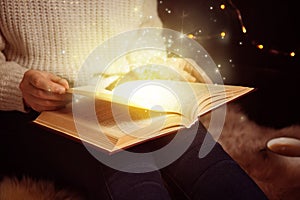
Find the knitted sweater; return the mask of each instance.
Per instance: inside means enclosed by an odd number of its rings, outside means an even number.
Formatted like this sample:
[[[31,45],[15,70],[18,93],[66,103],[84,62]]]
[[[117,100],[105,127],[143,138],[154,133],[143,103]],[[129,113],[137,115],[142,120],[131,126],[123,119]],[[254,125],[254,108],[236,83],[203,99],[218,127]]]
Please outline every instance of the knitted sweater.
[[[157,13],[157,6],[156,0],[46,0],[0,0],[0,106],[0,110],[16,110],[25,112],[21,93],[19,86],[25,72],[29,69],[37,69],[51,72],[68,80],[73,82],[79,69],[87,56],[92,50],[104,41],[119,33],[137,28],[150,26],[161,27],[161,22]]]

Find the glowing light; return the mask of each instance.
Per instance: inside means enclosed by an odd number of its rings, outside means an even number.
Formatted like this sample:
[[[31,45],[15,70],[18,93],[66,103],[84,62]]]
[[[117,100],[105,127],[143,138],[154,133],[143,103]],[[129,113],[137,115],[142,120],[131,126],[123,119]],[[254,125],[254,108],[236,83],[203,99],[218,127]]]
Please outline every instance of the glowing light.
[[[290,56],[293,57],[295,56],[295,52],[290,52]]]
[[[166,8],[165,11],[169,14],[171,14],[172,11],[170,9]]]
[[[138,10],[137,6],[136,8],[135,6],[134,11],[137,12]]]
[[[262,49],[265,47],[261,44],[259,44],[258,43],[257,48]]]
[[[152,109],[158,111],[179,111],[182,109],[181,108],[177,106],[180,105],[176,96],[169,89],[159,85],[153,85],[149,84],[137,89],[133,95],[128,98],[129,102],[129,105],[138,105],[146,109]],[[131,86],[129,82],[128,87],[132,87]]]
[[[188,38],[193,39],[194,37],[194,35],[192,34],[188,34]]]
[[[221,32],[220,35],[222,38],[223,40],[226,35],[226,33],[225,32]]]
[[[245,33],[247,32],[245,26],[242,26],[242,32]]]
[[[225,9],[225,5],[223,4],[221,4],[220,7],[223,11]]]

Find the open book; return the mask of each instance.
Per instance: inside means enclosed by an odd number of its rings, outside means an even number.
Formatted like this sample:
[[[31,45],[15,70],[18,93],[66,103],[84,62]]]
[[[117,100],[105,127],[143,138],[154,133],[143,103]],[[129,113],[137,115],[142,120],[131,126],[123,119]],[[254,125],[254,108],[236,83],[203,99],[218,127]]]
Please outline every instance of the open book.
[[[200,116],[253,90],[253,88],[238,86],[183,82],[184,81],[158,80],[138,80],[124,83],[118,86],[112,91],[102,89],[98,89],[94,86],[84,86],[70,89],[69,92],[73,93],[74,102],[61,110],[53,111],[45,111],[40,114],[34,122],[63,134],[100,148],[109,152],[113,152],[130,147],[143,142],[175,132],[180,129],[190,127],[198,120]]]

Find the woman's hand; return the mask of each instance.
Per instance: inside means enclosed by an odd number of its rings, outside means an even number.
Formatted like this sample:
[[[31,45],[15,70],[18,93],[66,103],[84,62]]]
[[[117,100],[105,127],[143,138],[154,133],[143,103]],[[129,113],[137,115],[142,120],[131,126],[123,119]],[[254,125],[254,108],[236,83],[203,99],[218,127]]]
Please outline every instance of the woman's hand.
[[[43,71],[33,70],[28,70],[24,75],[19,87],[22,93],[25,105],[33,109],[34,110],[39,112],[47,110],[55,110],[64,107],[67,103],[71,101],[72,97],[71,95],[66,93],[66,91],[69,87],[67,80],[61,78],[51,73]]]

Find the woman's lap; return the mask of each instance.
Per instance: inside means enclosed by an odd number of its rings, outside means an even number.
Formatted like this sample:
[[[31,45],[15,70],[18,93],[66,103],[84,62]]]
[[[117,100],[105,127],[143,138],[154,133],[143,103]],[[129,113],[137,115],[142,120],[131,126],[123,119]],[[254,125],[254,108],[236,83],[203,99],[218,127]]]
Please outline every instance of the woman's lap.
[[[62,185],[69,185],[76,189],[82,190],[90,196],[90,199],[109,199],[113,197],[127,197],[121,199],[138,199],[148,197],[148,199],[168,199],[168,193],[165,188],[166,185],[173,198],[177,193],[190,199],[197,199],[205,197],[211,199],[219,197],[231,199],[250,198],[263,199],[264,195],[261,191],[249,177],[245,173],[226,153],[217,142],[211,152],[203,158],[198,157],[199,150],[206,135],[206,130],[200,124],[196,138],[193,143],[185,153],[178,159],[163,169],[146,173],[129,173],[123,172],[109,168],[93,157],[83,144],[44,130],[37,126],[27,123],[36,116],[26,116],[24,119],[24,114],[15,114],[0,112],[3,125],[0,154],[2,162],[1,167],[2,173],[25,174],[40,178],[52,179]],[[159,148],[165,144],[167,139],[173,138],[171,136],[141,144],[131,149],[134,151],[140,151],[152,149],[154,145]]]
[[[215,143],[213,139],[210,135],[206,135],[206,142],[209,142],[214,145],[210,152],[205,157],[201,158],[199,156],[199,151],[203,143],[203,127],[200,127],[196,137],[189,149],[177,160],[162,170],[163,177],[175,188],[181,191],[180,193],[188,199],[262,199],[266,199],[265,195],[256,184],[222,148],[219,143]]]

